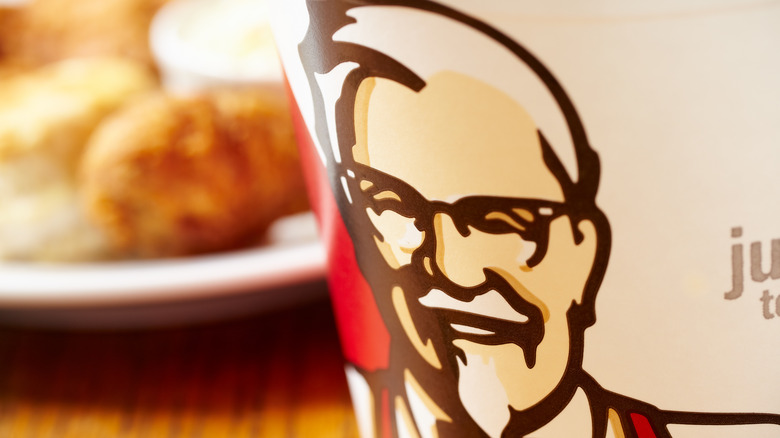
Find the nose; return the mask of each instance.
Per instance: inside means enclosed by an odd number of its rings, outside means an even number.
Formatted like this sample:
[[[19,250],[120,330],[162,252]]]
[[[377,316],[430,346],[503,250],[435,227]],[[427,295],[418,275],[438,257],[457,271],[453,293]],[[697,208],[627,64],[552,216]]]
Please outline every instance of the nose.
[[[452,217],[446,214],[437,214],[434,218],[434,231],[436,238],[436,245],[435,254],[437,267],[449,280],[463,287],[474,287],[486,282],[484,269],[490,267],[488,256],[489,249],[486,241],[479,231],[472,229],[470,234],[464,236],[456,227]]]
[[[534,243],[523,240],[518,233],[493,234],[470,228],[468,235],[461,234],[451,216],[441,213],[434,216],[434,232],[436,236],[436,246],[435,253],[437,267],[449,280],[465,288],[476,287],[486,282],[485,270],[490,270],[504,277],[511,277],[519,281],[534,269],[527,268],[527,260],[533,253],[536,247]]]

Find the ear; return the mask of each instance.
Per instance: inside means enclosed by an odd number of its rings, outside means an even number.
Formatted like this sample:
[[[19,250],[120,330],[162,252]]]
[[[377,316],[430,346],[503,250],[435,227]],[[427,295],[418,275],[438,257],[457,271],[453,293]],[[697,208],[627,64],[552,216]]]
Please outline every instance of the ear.
[[[588,280],[590,277],[595,263],[599,237],[595,225],[591,220],[585,219],[575,225],[577,232],[581,234],[578,236],[572,235],[574,244],[572,249],[571,264],[571,268],[572,280],[577,282],[575,289],[579,291],[573,298],[577,304],[582,304]],[[581,240],[576,238],[581,236]],[[576,243],[578,239],[580,243]]]

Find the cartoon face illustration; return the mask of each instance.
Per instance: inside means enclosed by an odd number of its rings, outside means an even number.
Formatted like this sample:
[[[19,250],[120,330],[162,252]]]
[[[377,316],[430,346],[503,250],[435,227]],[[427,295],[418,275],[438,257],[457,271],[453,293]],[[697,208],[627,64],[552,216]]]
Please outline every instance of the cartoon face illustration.
[[[484,390],[479,381],[494,380],[500,400],[519,411],[538,403],[558,385],[568,367],[571,344],[567,312],[581,301],[596,256],[597,230],[588,219],[574,223],[559,182],[544,161],[539,133],[532,119],[518,103],[500,91],[476,79],[448,71],[430,77],[420,93],[387,79],[366,78],[358,88],[356,106],[356,144],[353,150],[359,176],[348,215],[366,215],[372,226],[356,237],[358,248],[381,256],[368,262],[385,265],[384,277],[417,279],[390,286],[393,312],[418,353],[431,366],[457,368],[463,390]],[[475,410],[496,408],[482,402]],[[575,239],[575,224],[581,235]]]
[[[667,424],[780,424],[780,417],[772,414],[708,414],[662,411],[652,405],[605,390],[582,369],[585,330],[596,322],[595,299],[606,270],[611,244],[610,225],[596,201],[601,165],[569,96],[550,70],[521,45],[485,23],[432,1],[307,1],[310,23],[299,49],[314,108],[313,135],[361,274],[368,284],[390,338],[389,367],[376,371],[353,369],[352,386],[368,389],[372,419],[362,432],[368,436],[486,436],[523,436],[545,429],[570,410],[581,410],[593,435],[668,437]],[[418,29],[394,40],[381,38],[410,22]]]

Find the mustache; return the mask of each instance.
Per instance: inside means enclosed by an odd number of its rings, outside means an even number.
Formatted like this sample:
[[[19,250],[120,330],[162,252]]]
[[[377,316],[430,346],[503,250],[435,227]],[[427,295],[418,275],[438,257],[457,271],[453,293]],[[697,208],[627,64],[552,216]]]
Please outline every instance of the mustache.
[[[435,342],[438,337],[449,347],[454,339],[463,339],[480,344],[489,345],[514,344],[522,348],[527,368],[535,367],[538,347],[544,336],[544,321],[541,309],[527,300],[498,273],[485,268],[485,282],[473,287],[463,287],[451,281],[442,273],[432,276],[428,273],[421,274],[399,275],[400,279],[411,279],[413,284],[399,284],[414,304],[418,317],[435,320],[436,324],[420,324],[418,328],[425,329],[419,333],[424,341],[429,338]],[[524,317],[513,320],[505,319],[487,312],[481,312],[466,308],[474,305],[477,298],[493,292],[497,292],[501,299],[513,310]],[[422,303],[420,299],[437,289],[449,298],[462,302],[463,306],[457,309],[434,307]],[[453,346],[455,355],[466,363],[465,351]],[[469,333],[456,329],[463,326],[478,328],[478,331]],[[427,280],[421,285],[421,279]]]

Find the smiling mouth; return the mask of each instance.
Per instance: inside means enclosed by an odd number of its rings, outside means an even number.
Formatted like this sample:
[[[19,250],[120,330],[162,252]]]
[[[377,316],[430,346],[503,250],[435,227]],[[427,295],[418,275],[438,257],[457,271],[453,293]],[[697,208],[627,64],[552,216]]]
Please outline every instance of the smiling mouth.
[[[536,351],[545,334],[545,323],[541,308],[526,300],[522,295],[497,273],[485,269],[486,278],[484,284],[471,288],[464,288],[448,282],[445,287],[429,289],[427,293],[418,299],[419,304],[430,313],[429,317],[438,322],[437,326],[445,342],[453,343],[457,340],[463,340],[486,346],[512,344],[522,348],[527,368],[534,368],[536,361]],[[462,348],[456,345],[454,350],[449,350],[457,355],[462,353]]]
[[[438,289],[431,289],[427,294],[419,299],[420,304],[428,308],[440,310],[445,317],[452,329],[467,338],[476,337],[481,338],[483,342],[489,340],[486,338],[503,338],[516,332],[518,328],[526,325],[530,320],[529,316],[515,310],[499,292],[494,289],[473,297],[470,301],[459,300]]]

